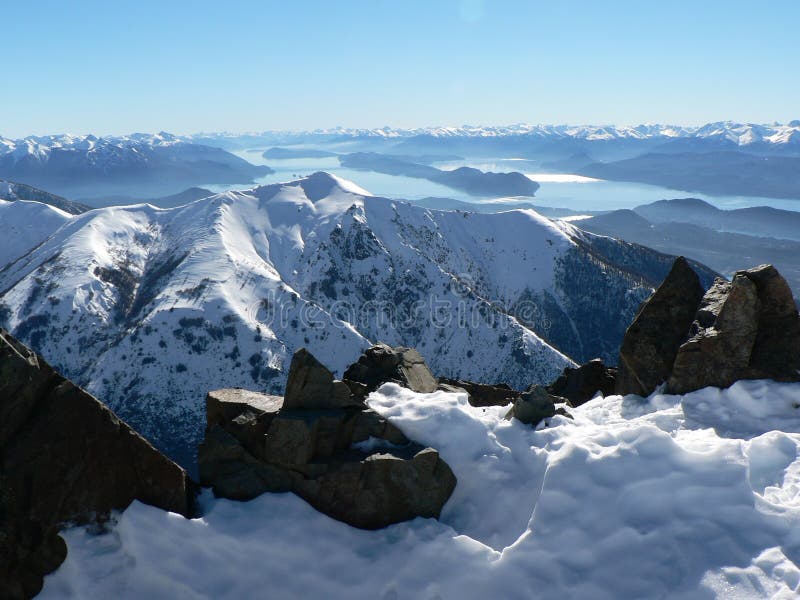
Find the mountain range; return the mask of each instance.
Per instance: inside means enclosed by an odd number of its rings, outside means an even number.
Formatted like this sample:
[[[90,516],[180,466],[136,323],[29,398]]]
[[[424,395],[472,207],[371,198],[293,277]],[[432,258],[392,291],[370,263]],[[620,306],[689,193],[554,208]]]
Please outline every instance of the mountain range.
[[[123,193],[132,185],[136,185],[143,197],[177,192],[187,187],[205,183],[221,183],[225,184],[250,183],[254,178],[273,172],[269,167],[253,165],[242,159],[219,148],[191,142],[163,132],[158,134],[136,134],[118,137],[107,137],[62,135],[31,137],[15,140],[0,137],[0,177],[51,190],[57,193],[94,199],[93,205],[101,205],[103,195]]]
[[[0,324],[98,397],[170,455],[191,468],[203,421],[203,397],[210,388],[243,386],[269,391],[282,390],[291,353],[303,345],[338,372],[375,341],[415,346],[438,374],[481,381],[504,381],[517,388],[552,380],[564,366],[598,356],[613,364],[623,332],[638,307],[668,271],[672,258],[647,248],[587,233],[567,223],[552,221],[529,209],[487,215],[436,211],[370,195],[355,185],[324,172],[300,180],[210,196],[180,207],[162,210],[149,205],[102,208],[74,216],[38,203],[16,202],[0,204],[4,221],[35,222],[37,227],[17,237],[16,257],[0,270]],[[715,273],[696,265],[707,285]]]

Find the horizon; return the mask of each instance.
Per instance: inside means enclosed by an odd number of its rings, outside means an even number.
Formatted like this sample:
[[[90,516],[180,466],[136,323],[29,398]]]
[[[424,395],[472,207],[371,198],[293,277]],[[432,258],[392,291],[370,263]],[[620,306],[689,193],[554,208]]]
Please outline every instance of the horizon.
[[[2,22],[15,24],[3,33],[11,55],[4,73],[17,91],[0,97],[0,124],[9,138],[49,135],[54,131],[90,131],[100,137],[134,131],[214,132],[305,131],[334,127],[375,129],[385,127],[411,129],[425,123],[680,123],[686,126],[718,121],[717,115],[739,123],[787,122],[795,119],[800,90],[794,57],[800,55],[800,42],[793,29],[800,16],[799,3],[783,0],[756,7],[745,1],[697,4],[684,0],[662,5],[625,0],[612,6],[572,1],[558,3],[449,0],[438,3],[352,2],[334,5],[317,0],[295,5],[242,1],[222,6],[210,1],[162,5],[151,0],[120,8],[93,0],[74,5],[48,0],[35,6],[16,4],[0,7]]]
[[[673,127],[691,130],[696,130],[711,125],[757,126],[770,127],[800,127],[800,118],[781,121],[776,120],[759,122],[751,121],[747,122],[730,119],[720,119],[699,123],[687,123],[647,121],[638,123],[553,123],[536,122],[439,124],[404,127],[395,127],[387,125],[372,127],[349,127],[341,125],[308,129],[218,130],[198,130],[182,132],[166,130],[136,131],[128,131],[100,134],[91,131],[85,132],[65,131],[17,136],[6,135],[0,130],[0,138],[14,141],[35,138],[70,136],[78,137],[115,138],[139,135],[149,135],[153,136],[164,134],[179,137],[213,136],[230,136],[234,137],[252,135],[279,134],[312,134],[342,131],[347,132],[362,132],[386,130],[404,132],[422,132],[439,129],[480,129],[484,128],[507,129],[518,127],[564,128],[602,128],[635,129],[639,127]]]

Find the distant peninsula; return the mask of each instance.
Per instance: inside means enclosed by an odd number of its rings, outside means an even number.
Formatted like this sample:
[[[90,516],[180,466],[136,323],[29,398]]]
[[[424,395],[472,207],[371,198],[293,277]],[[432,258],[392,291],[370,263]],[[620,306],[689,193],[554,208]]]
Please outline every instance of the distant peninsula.
[[[451,171],[441,170],[431,166],[406,161],[390,156],[369,152],[340,155],[339,160],[342,166],[359,170],[367,170],[392,175],[397,175],[415,178],[426,179],[475,196],[524,196],[533,197],[540,185],[519,172],[499,173],[485,172],[469,167],[461,167]]]

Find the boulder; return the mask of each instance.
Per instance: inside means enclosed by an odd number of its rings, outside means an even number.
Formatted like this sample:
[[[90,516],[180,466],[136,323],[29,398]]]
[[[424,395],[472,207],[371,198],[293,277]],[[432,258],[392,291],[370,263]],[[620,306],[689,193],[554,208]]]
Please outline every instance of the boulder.
[[[563,408],[555,405],[565,403],[566,399],[550,394],[542,385],[534,384],[516,400],[505,418],[509,419],[515,418],[524,423],[535,427],[543,420],[559,414],[571,417]]]
[[[781,381],[800,381],[800,317],[789,285],[772,265],[763,265],[738,273],[746,276],[756,284],[760,305],[757,336],[752,351],[746,378],[770,378]]]
[[[364,352],[357,361],[345,371],[343,378],[349,385],[351,382],[362,385],[365,395],[372,392],[385,382],[395,382],[419,393],[430,393],[437,390],[437,381],[427,366],[423,358],[416,350],[404,347],[391,347],[385,344],[377,344]]]
[[[213,391],[207,395],[207,426],[205,438],[199,449],[200,483],[211,486],[217,496],[246,501],[265,492],[294,492],[322,512],[357,527],[373,529],[419,516],[436,518],[455,487],[455,476],[436,451],[412,442],[397,428],[348,394],[349,401],[328,402],[332,376],[308,351],[301,350],[293,358],[286,391],[292,400],[235,389]],[[402,365],[402,357],[394,366]]]
[[[594,359],[576,368],[566,367],[560,376],[546,388],[549,393],[566,399],[569,406],[575,408],[592,399],[598,391],[604,396],[615,394],[617,369],[605,366],[601,359]]]
[[[41,589],[43,576],[56,569],[66,556],[66,546],[58,534],[60,528],[68,524],[103,523],[112,511],[124,509],[135,500],[188,516],[192,508],[194,488],[185,471],[161,454],[99,401],[54,371],[47,362],[0,329],[0,540],[0,591],[3,598],[25,598],[34,596]]]
[[[772,265],[763,265],[753,269],[737,272],[731,282],[718,279],[704,296],[689,333],[689,339],[681,346],[668,382],[668,392],[681,394],[708,386],[727,387],[739,379],[769,378],[784,381],[800,381],[800,320],[789,286]]]
[[[349,387],[343,382],[334,380],[333,374],[324,366],[309,352],[305,348],[301,348],[293,356],[287,381],[284,399],[285,406],[289,409],[298,407],[323,409],[332,408],[341,408],[351,406],[357,407],[361,404],[360,400],[353,397]]]
[[[679,256],[675,261],[668,275],[656,291],[641,307],[625,334],[620,350],[618,369],[614,390],[619,394],[636,394],[646,397],[669,377],[680,346],[686,339],[688,331],[703,296],[703,288],[697,275],[684,258]]]
[[[439,378],[439,389],[446,391],[467,393],[469,404],[476,407],[495,406],[505,406],[512,403],[520,397],[521,392],[514,390],[509,386],[503,383],[494,385],[476,383],[463,380],[457,380],[445,378]]]

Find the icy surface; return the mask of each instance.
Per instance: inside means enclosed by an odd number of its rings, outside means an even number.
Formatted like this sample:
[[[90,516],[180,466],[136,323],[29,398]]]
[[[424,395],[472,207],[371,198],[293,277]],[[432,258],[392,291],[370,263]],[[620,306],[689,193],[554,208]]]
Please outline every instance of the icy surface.
[[[202,519],[189,520],[139,504],[131,505],[108,535],[96,536],[78,528],[64,533],[70,550],[66,563],[47,580],[42,598],[236,598],[268,595],[281,598],[583,598],[616,600],[624,598],[795,598],[800,590],[800,408],[800,385],[755,381],[738,383],[726,390],[706,389],[682,397],[663,395],[598,398],[573,411],[575,420],[555,416],[548,427],[535,430],[503,418],[505,408],[471,408],[463,395],[440,392],[424,396],[388,383],[369,397],[369,404],[417,441],[437,447],[458,476],[458,485],[439,521],[420,519],[372,532],[357,530],[322,516],[294,495],[265,495],[246,504],[203,497],[208,511]]]

